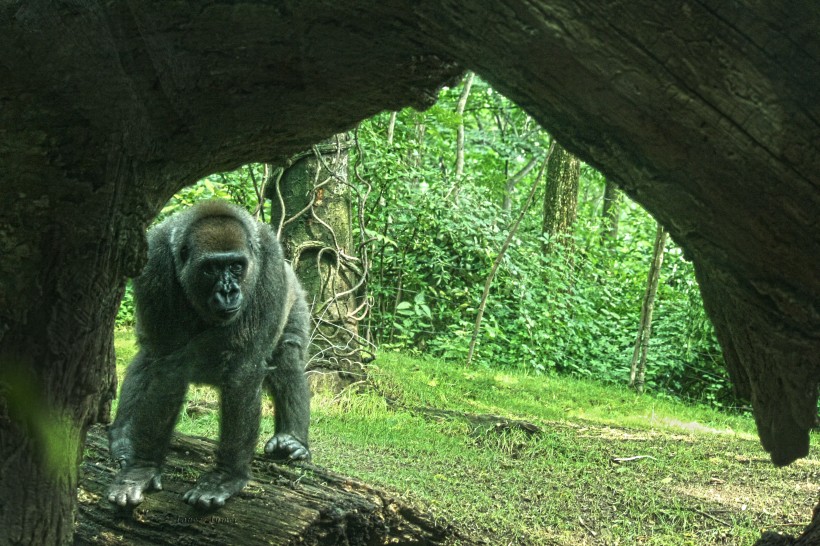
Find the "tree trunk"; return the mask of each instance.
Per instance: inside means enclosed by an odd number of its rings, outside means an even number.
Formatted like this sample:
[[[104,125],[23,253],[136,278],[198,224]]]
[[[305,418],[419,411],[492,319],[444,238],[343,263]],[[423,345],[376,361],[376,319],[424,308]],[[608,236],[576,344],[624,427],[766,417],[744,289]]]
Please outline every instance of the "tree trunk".
[[[659,220],[693,260],[708,313],[713,320],[734,385],[750,395],[762,443],[777,464],[786,464],[808,453],[810,429],[816,424],[820,358],[820,246],[817,235],[820,116],[820,35],[820,14],[813,3],[750,2],[682,3],[647,1],[601,3],[571,0],[486,2],[468,9],[456,2],[395,3],[360,0],[330,4],[308,0],[283,6],[269,2],[132,2],[4,3],[0,9],[0,372],[0,445],[0,542],[70,536],[71,471],[59,465],[49,481],[37,461],[45,449],[20,400],[70,416],[69,451],[78,450],[86,427],[109,397],[113,378],[109,336],[124,276],[137,273],[144,251],[143,229],[173,192],[206,174],[289,156],[380,111],[432,105],[438,90],[468,67],[524,108],[566,147],[600,169]],[[10,370],[32,379],[17,381]]]
[[[277,545],[296,544],[319,545],[441,544],[453,535],[449,528],[433,522],[429,517],[402,505],[388,493],[370,487],[352,478],[342,476],[312,464],[280,465],[257,456],[252,465],[254,478],[242,492],[217,511],[205,512],[196,510],[184,503],[181,495],[194,484],[190,476],[210,466],[216,446],[212,440],[177,435],[172,443],[163,480],[163,490],[149,493],[143,503],[131,512],[119,509],[107,501],[105,491],[116,468],[109,458],[104,428],[94,427],[88,437],[87,454],[81,469],[79,512],[75,545],[111,544],[176,546],[180,544],[215,545]]]
[[[511,176],[509,176],[505,182],[505,186],[504,197],[502,205],[502,210],[506,212],[510,212],[512,200],[512,195],[518,183],[526,177],[532,170],[538,162],[538,157],[533,155],[529,160],[518,172]]]
[[[408,152],[407,163],[414,169],[419,170],[423,164],[423,161],[425,149],[425,144],[426,126],[421,115],[417,115],[417,122],[415,125],[415,148],[408,148]],[[421,182],[417,177],[415,182]]]
[[[602,212],[602,217],[604,226],[602,240],[603,243],[613,244],[617,239],[622,197],[618,187],[607,177],[605,184]]]
[[[398,112],[394,111],[390,114],[389,118],[386,138],[388,146],[392,146],[394,139],[395,126],[397,117],[397,113]]]
[[[543,248],[545,254],[551,253],[556,244],[566,245],[570,240],[569,236],[577,214],[577,204],[580,170],[580,161],[556,142],[555,147],[550,156],[547,172],[547,185],[544,198],[542,232],[548,239]]]
[[[474,72],[468,72],[463,84],[463,88],[457,106],[456,113],[459,119],[459,123],[457,129],[456,158],[455,167],[455,174],[456,182],[463,175],[464,169],[464,156],[465,134],[463,115],[472,85],[474,77]]]
[[[658,224],[653,249],[653,254],[647,280],[647,285],[642,303],[640,316],[639,327],[632,358],[629,386],[636,389],[640,394],[644,391],[646,361],[651,332],[652,317],[659,280],[660,270],[662,265],[667,234],[662,225]]]
[[[350,144],[347,134],[340,134],[293,159],[268,193],[272,201],[272,224],[280,235],[285,252],[312,301],[312,314],[314,325],[308,370],[312,381],[338,383],[337,387],[362,374],[362,350],[368,350],[358,332],[358,323],[367,313],[367,301],[364,295],[365,269],[354,248],[352,226],[351,187],[348,182],[348,151]]]
[[[87,428],[95,422],[107,422],[110,406],[116,387],[114,372],[113,324],[124,287],[123,273],[136,271],[142,233],[123,229],[122,220],[112,216],[112,226],[96,226],[82,219],[82,214],[66,211],[65,217],[55,212],[39,220],[44,230],[27,230],[28,256],[29,264],[24,269],[19,254],[4,254],[3,261],[15,263],[37,284],[28,287],[3,275],[3,319],[0,326],[0,544],[65,544],[71,541],[76,503],[77,468],[82,456],[83,442]],[[28,210],[19,217],[23,227],[45,213],[29,201],[8,206],[19,211]],[[87,235],[98,244],[76,246],[67,239],[61,221],[72,222],[71,229]],[[126,245],[115,251],[111,235],[117,227]],[[93,206],[105,207],[105,196],[100,194],[101,202],[95,203],[86,213],[93,219]],[[108,253],[105,257],[97,254],[101,248]],[[14,296],[5,290],[16,286]],[[26,305],[16,305],[22,299]]]

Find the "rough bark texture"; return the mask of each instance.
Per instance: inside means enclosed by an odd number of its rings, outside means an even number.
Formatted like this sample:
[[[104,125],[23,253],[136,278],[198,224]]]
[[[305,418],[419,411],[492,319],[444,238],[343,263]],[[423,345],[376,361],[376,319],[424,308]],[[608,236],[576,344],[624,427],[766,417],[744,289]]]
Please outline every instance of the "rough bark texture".
[[[571,233],[572,226],[577,216],[577,206],[580,170],[580,161],[556,142],[549,158],[547,169],[547,181],[543,205],[542,226],[542,232],[549,238],[549,242],[544,245],[544,253],[550,253],[556,243],[566,244],[570,241],[566,236]]]
[[[752,400],[762,444],[783,465],[808,452],[808,430],[815,424],[820,367],[820,232],[818,228],[820,155],[820,13],[813,2],[693,2],[538,0],[400,3],[371,0],[286,2],[193,0],[90,2],[5,2],[0,10],[0,361],[0,542],[70,542],[75,463],[88,425],[103,416],[113,391],[111,328],[125,276],[137,273],[144,260],[144,227],[172,193],[206,173],[295,153],[380,110],[430,104],[436,88],[469,67],[525,108],[575,154],[604,171],[658,219],[695,262],[707,309],[715,324],[734,383]],[[48,462],[52,453],[66,454],[63,463]]]
[[[297,466],[283,466],[257,457],[253,464],[254,480],[222,509],[211,512],[198,511],[184,503],[181,496],[193,483],[191,476],[211,463],[216,444],[206,439],[177,436],[172,445],[163,481],[163,490],[147,494],[145,501],[132,511],[125,511],[111,505],[105,498],[106,488],[116,470],[109,457],[103,427],[94,427],[88,435],[87,454],[81,468],[78,521],[76,527],[75,546],[96,544],[149,545],[283,545],[294,544],[317,545],[441,544],[454,537],[448,528],[438,526],[427,517],[397,502],[387,493],[311,464],[301,463]]]
[[[367,310],[364,300],[364,269],[353,242],[351,186],[348,182],[348,162],[351,140],[347,134],[340,134],[298,155],[285,167],[281,177],[270,188],[268,195],[272,202],[271,223],[279,233],[286,255],[291,262],[310,299],[313,323],[309,368],[312,383],[320,382],[338,388],[363,375],[361,351],[363,342],[358,333],[358,323]]]

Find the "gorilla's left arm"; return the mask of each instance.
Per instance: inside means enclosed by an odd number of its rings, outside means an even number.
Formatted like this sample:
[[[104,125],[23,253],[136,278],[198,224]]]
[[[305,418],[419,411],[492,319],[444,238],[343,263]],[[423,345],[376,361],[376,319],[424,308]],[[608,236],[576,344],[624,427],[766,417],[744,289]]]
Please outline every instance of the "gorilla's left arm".
[[[296,281],[292,271],[288,268],[288,277],[295,296],[295,300],[288,316],[286,324],[277,346],[268,364],[271,368],[264,382],[274,398],[275,410],[275,435],[266,443],[265,452],[277,458],[310,460],[310,453],[308,445],[308,432],[310,416],[310,394],[305,373],[305,365],[309,339],[310,314],[303,291]]]

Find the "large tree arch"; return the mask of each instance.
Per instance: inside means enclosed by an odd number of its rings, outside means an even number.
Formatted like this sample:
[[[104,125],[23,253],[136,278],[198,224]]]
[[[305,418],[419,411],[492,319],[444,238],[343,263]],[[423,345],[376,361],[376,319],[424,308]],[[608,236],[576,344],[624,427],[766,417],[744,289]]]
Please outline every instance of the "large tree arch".
[[[429,105],[437,88],[470,67],[523,106],[573,152],[603,170],[657,217],[694,259],[708,310],[718,331],[735,384],[752,399],[762,443],[779,465],[806,454],[809,428],[815,423],[820,359],[820,238],[818,229],[820,153],[820,12],[811,2],[788,5],[748,0],[730,3],[580,2],[574,0],[487,2],[280,2],[199,0],[103,2],[9,3],[0,7],[0,398],[0,526],[14,541],[69,541],[77,463],[87,427],[106,413],[113,387],[111,329],[125,276],[137,273],[144,259],[143,229],[173,191],[207,173],[300,150],[382,109]]]

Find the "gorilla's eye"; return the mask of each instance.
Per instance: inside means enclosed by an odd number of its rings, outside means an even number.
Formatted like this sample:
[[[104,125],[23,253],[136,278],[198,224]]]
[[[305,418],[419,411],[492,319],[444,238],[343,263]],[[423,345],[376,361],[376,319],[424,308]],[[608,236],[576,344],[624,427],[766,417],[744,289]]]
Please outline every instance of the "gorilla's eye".
[[[208,264],[201,269],[200,272],[201,275],[208,278],[213,278],[218,276],[218,267],[214,264]]]
[[[242,274],[244,270],[244,266],[242,263],[236,262],[230,265],[230,271],[234,276],[238,276]]]

